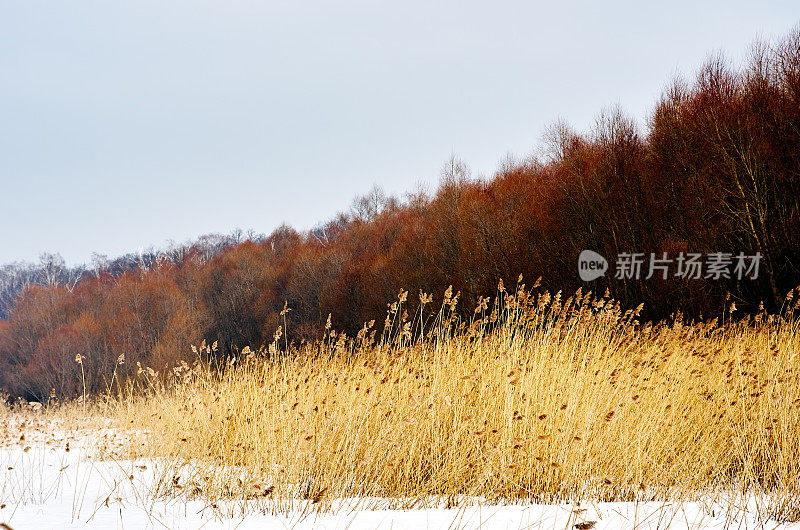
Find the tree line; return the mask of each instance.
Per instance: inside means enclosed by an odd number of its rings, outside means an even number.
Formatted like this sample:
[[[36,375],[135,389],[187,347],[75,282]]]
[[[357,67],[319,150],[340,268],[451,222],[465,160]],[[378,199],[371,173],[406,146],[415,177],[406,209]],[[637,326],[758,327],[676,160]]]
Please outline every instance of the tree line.
[[[9,318],[19,296],[27,287],[36,286],[60,285],[70,290],[82,280],[88,277],[97,277],[101,271],[117,278],[125,272],[142,268],[146,269],[165,261],[175,262],[184,258],[189,251],[197,252],[206,260],[226,248],[240,243],[245,240],[257,241],[265,239],[265,234],[237,229],[228,234],[205,234],[192,241],[180,244],[171,242],[167,248],[161,249],[150,248],[111,259],[105,254],[93,253],[91,263],[68,266],[62,256],[56,253],[42,253],[37,264],[25,261],[9,263],[0,266],[0,320]]]
[[[212,250],[201,242],[183,247],[175,256],[131,262],[115,271],[100,267],[48,281],[24,282],[0,326],[0,385],[11,394],[40,399],[54,391],[59,396],[77,396],[82,376],[74,357],[81,354],[89,391],[102,392],[116,369],[123,376],[137,371],[137,364],[162,369],[192,354],[189,345],[217,341],[219,356],[270,343],[278,327],[294,341],[319,339],[329,318],[336,329],[355,334],[368,320],[381,319],[401,289],[409,290],[412,311],[418,292],[440,296],[450,286],[460,294],[459,306],[466,316],[497,288],[498,280],[514,286],[520,274],[531,283],[540,276],[544,289],[571,292],[581,287],[604,291],[631,307],[644,303],[646,318],[661,319],[680,313],[691,319],[718,317],[730,298],[741,313],[781,309],[785,293],[800,284],[800,29],[777,41],[755,44],[746,63],[735,67],[720,56],[710,59],[692,80],[676,79],[667,86],[643,128],[617,108],[602,112],[591,131],[578,133],[562,122],[549,127],[542,155],[503,162],[491,177],[477,178],[455,157],[445,166],[436,191],[411,193],[403,198],[387,197],[378,187],[354,202],[350,210],[306,232],[282,225],[267,237],[242,237]],[[611,261],[624,254],[675,258],[684,254],[760,256],[758,276],[681,277],[673,274],[636,277],[609,273],[589,283],[579,279],[577,258],[587,248]]]

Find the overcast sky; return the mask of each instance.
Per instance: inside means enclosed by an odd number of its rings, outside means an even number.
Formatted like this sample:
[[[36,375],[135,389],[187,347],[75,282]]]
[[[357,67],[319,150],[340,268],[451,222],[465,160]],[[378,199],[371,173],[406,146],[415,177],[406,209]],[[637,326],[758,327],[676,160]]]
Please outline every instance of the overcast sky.
[[[89,262],[93,251],[111,256],[239,227],[267,233],[283,222],[305,229],[349,207],[353,197],[377,184],[398,195],[424,184],[434,189],[442,164],[454,153],[479,174],[490,174],[509,153],[524,157],[540,144],[544,128],[560,117],[585,131],[602,108],[617,103],[643,123],[668,80],[677,73],[691,74],[712,52],[724,50],[734,59],[743,57],[754,37],[781,36],[800,20],[800,2],[671,2],[664,8],[645,2],[415,1],[246,1],[0,0],[0,262],[35,259],[44,251],[61,253],[69,263]]]

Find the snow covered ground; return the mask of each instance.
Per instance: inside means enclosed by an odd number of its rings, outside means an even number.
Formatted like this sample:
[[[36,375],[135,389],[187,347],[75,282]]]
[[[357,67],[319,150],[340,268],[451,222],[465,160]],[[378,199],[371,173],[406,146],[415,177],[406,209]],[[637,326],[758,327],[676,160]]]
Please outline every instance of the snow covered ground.
[[[158,462],[100,457],[121,448],[126,435],[99,423],[85,428],[66,427],[53,420],[44,421],[11,415],[0,419],[0,522],[15,530],[34,528],[132,528],[205,529],[219,528],[256,529],[271,528],[332,530],[337,529],[453,529],[457,528],[548,529],[627,528],[631,529],[696,528],[721,529],[800,528],[800,524],[782,525],[766,520],[765,509],[753,498],[744,507],[733,502],[641,503],[585,503],[581,505],[530,505],[502,506],[476,504],[466,508],[398,510],[352,508],[353,501],[340,500],[332,512],[321,514],[313,513],[301,500],[292,511],[272,510],[262,501],[237,501],[217,502],[216,510],[204,501],[160,498],[151,494],[165,475]]]

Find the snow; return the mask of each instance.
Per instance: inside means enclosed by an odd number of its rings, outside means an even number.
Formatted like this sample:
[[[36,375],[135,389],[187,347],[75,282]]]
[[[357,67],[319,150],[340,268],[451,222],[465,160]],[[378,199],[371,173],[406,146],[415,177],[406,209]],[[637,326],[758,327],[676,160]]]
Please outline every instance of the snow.
[[[484,504],[476,501],[471,506],[450,509],[440,508],[404,510],[370,509],[352,499],[338,500],[329,513],[315,513],[308,501],[298,501],[290,511],[271,508],[262,501],[219,501],[215,510],[204,501],[154,496],[155,487],[164,476],[164,465],[158,461],[100,458],[122,447],[124,439],[137,433],[124,433],[101,424],[79,429],[67,428],[56,421],[38,422],[8,417],[3,419],[5,435],[0,451],[0,521],[13,529],[46,528],[124,529],[128,528],[209,529],[246,529],[281,528],[326,530],[343,529],[431,529],[476,528],[520,529],[575,528],[582,523],[595,522],[594,529],[706,528],[711,529],[800,528],[800,524],[781,524],[766,520],[764,505],[753,498],[738,505],[730,500],[684,502],[596,503],[548,505],[535,504],[504,506]]]

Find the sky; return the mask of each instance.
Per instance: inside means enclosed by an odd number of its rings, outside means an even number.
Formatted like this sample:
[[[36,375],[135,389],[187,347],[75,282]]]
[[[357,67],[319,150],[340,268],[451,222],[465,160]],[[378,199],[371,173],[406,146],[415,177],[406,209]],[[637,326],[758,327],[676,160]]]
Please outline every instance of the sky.
[[[799,2],[674,1],[663,7],[644,2],[419,1],[195,0],[0,0],[0,263],[37,259],[42,252],[60,253],[70,265],[91,261],[92,252],[114,256],[237,228],[269,233],[283,222],[304,230],[349,207],[354,197],[377,184],[398,197],[423,187],[434,191],[443,165],[454,154],[479,175],[489,176],[508,155],[523,157],[540,148],[545,127],[562,118],[582,132],[590,129],[600,110],[618,104],[645,127],[647,118],[667,83],[678,74],[690,77],[711,54],[723,51],[735,62],[744,57],[754,39],[780,37],[800,22]]]

